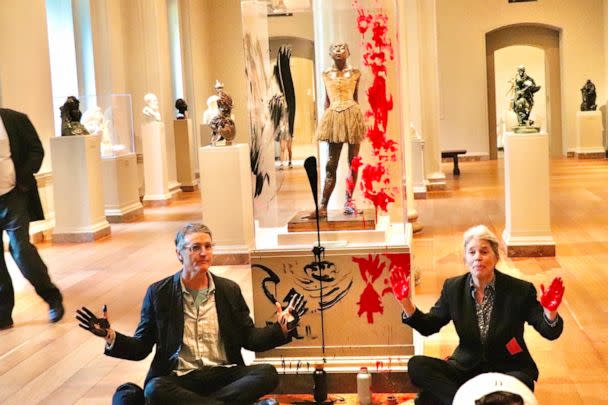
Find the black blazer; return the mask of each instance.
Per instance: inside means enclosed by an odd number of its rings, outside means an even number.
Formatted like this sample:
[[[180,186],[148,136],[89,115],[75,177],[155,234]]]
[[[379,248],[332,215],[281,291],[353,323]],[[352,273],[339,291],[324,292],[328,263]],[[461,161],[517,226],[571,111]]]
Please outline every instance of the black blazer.
[[[459,338],[459,344],[448,361],[460,369],[467,370],[473,369],[482,362],[491,367],[494,372],[523,371],[536,381],[538,377],[538,369],[524,341],[524,323],[528,322],[544,337],[550,340],[558,338],[563,330],[563,321],[559,315],[557,325],[552,327],[545,321],[542,307],[536,297],[536,290],[533,284],[510,276],[495,270],[495,300],[490,322],[486,344],[482,346],[477,320],[474,300],[471,293],[467,274],[446,280],[439,299],[427,314],[417,310],[410,318],[403,317],[403,322],[409,325],[425,336],[436,333],[452,319]]]
[[[184,322],[182,292],[180,280],[181,271],[151,285],[148,289],[142,305],[140,321],[133,338],[116,332],[115,343],[111,350],[106,349],[105,353],[110,356],[131,360],[143,360],[156,344],[156,352],[145,381],[146,385],[151,378],[170,374],[176,366],[183,339]],[[220,335],[229,363],[233,364],[244,365],[241,348],[258,352],[268,350],[288,342],[292,339],[285,337],[278,323],[261,328],[255,327],[250,315],[249,309],[243,297],[239,286],[234,282],[218,276],[212,275],[215,286],[215,296]]]
[[[13,110],[0,108],[0,118],[2,119],[8,135],[12,160],[15,166],[16,178],[16,188],[20,191],[26,194],[28,205],[29,221],[43,220],[44,216],[42,207],[34,174],[39,171],[45,153],[38,135],[27,115]]]

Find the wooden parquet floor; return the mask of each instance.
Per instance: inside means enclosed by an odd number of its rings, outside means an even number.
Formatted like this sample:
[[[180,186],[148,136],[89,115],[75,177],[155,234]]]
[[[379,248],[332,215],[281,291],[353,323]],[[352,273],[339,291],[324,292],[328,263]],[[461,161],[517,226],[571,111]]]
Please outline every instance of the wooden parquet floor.
[[[117,360],[103,355],[103,341],[79,329],[73,317],[75,309],[83,305],[99,310],[102,304],[108,304],[111,323],[118,330],[132,334],[137,322],[142,298],[149,284],[179,269],[172,246],[175,231],[183,222],[200,220],[199,193],[189,193],[170,206],[146,209],[144,219],[139,222],[112,225],[112,237],[86,244],[64,244],[40,243],[38,248],[54,280],[64,293],[67,315],[60,323],[52,325],[47,322],[47,308],[17,270],[9,255],[5,253],[16,289],[15,328],[0,332],[0,404],[108,404],[115,387],[126,381],[142,383],[151,358],[141,362]],[[498,267],[506,272],[533,282],[537,287],[558,275],[565,279],[566,295],[560,311],[566,322],[564,334],[555,342],[546,341],[530,328],[526,333],[526,340],[541,370],[536,392],[540,404],[608,404],[608,280],[608,160],[584,161],[560,159],[551,161],[551,213],[553,234],[557,243],[557,256],[553,258],[503,258]],[[449,178],[447,191],[429,193],[428,199],[415,201],[424,230],[413,239],[414,265],[422,274],[422,282],[416,289],[416,302],[425,311],[436,301],[444,278],[464,272],[461,237],[464,229],[483,222],[500,234],[504,228],[504,197],[502,161],[461,162],[461,177],[454,179],[451,173],[451,163],[444,164],[443,169]],[[302,168],[294,168],[280,178],[282,201],[290,203],[280,207],[281,215],[288,219],[296,209],[309,209],[309,193]],[[451,353],[457,340],[453,327],[449,325],[439,333],[424,340],[425,354],[443,357]],[[227,266],[214,270],[248,285],[248,269],[244,266]]]

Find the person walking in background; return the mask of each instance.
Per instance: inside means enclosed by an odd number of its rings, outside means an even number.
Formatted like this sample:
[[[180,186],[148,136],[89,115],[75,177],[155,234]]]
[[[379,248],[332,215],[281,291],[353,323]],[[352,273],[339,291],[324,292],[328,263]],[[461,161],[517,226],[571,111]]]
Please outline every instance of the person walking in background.
[[[51,282],[47,268],[36,249],[29,241],[29,222],[45,219],[34,174],[39,170],[43,160],[44,152],[39,136],[27,115],[13,110],[0,108],[0,245],[3,249],[3,231],[7,232],[9,239],[9,250],[14,260],[24,277],[34,286],[36,293],[49,304],[49,318],[51,322],[58,322],[65,315],[60,290]],[[13,327],[12,311],[15,303],[13,287],[3,252],[0,256],[0,330]]]

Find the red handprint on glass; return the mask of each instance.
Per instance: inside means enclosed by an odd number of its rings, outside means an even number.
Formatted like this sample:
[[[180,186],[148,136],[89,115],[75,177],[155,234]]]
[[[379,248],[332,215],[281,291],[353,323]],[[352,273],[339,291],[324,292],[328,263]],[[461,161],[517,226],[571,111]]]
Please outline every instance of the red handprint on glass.
[[[410,286],[410,282],[408,277],[408,273],[401,266],[395,266],[391,271],[390,277],[392,290],[394,295],[399,302],[406,298],[409,298]]]
[[[541,286],[541,303],[543,307],[550,311],[556,311],[561,303],[565,289],[561,277],[555,277],[552,282],[547,291],[542,283]]]

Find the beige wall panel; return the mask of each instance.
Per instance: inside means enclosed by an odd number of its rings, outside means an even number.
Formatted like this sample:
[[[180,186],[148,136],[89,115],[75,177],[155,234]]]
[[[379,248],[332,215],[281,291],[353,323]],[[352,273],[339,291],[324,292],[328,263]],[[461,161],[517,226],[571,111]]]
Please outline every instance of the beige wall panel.
[[[604,31],[603,20],[597,17],[604,14],[603,2],[599,0],[583,0],[579,1],[559,0],[511,4],[503,0],[463,0],[459,1],[439,0],[437,4],[438,55],[440,87],[440,149],[466,148],[471,153],[488,154],[488,115],[485,52],[485,34],[497,28],[518,23],[536,23],[561,29],[561,65],[563,142],[564,150],[574,146],[576,112],[580,103],[580,88],[588,78],[593,79],[599,89],[604,89]],[[606,94],[599,93],[598,105],[605,104]]]
[[[208,0],[210,15],[209,23],[210,55],[209,62],[212,81],[208,90],[213,90],[213,84],[217,78],[225,84],[225,91],[232,96],[234,104],[233,111],[237,134],[234,143],[249,143],[250,136],[249,131],[249,123],[247,107],[247,82],[245,72],[245,67],[240,0]]]
[[[0,106],[17,110],[27,113],[38,132],[43,143],[46,154],[41,171],[50,171],[51,166],[50,157],[50,145],[49,140],[54,134],[50,64],[48,46],[45,0],[37,0],[25,1],[19,0],[1,0],[0,5]]]
[[[206,102],[208,97],[215,93],[213,86],[215,81],[211,73],[212,61],[211,57],[210,18],[209,3],[205,1],[193,0],[181,0],[180,5],[182,32],[182,43],[184,55],[184,81],[185,93],[189,107],[190,116],[193,120],[194,137],[197,141],[195,146],[203,146],[209,144],[209,138],[200,136],[198,123],[202,123],[202,116],[207,107]]]

